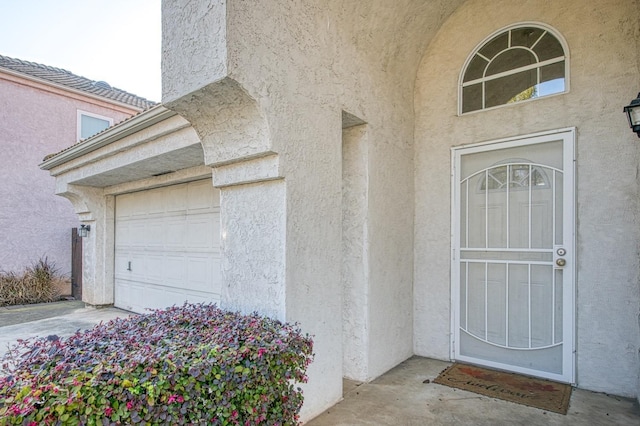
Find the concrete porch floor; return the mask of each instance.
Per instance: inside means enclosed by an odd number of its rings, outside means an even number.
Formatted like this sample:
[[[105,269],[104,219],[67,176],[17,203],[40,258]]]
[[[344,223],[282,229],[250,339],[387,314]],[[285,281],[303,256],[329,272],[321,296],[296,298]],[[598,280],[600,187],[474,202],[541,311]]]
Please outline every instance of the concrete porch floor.
[[[568,415],[561,415],[437,384],[432,382],[450,363],[419,357],[412,357],[372,382],[360,384],[346,380],[343,400],[306,424],[308,426],[367,425],[421,426],[426,425],[617,425],[640,425],[640,410],[635,400],[577,389],[573,389]]]

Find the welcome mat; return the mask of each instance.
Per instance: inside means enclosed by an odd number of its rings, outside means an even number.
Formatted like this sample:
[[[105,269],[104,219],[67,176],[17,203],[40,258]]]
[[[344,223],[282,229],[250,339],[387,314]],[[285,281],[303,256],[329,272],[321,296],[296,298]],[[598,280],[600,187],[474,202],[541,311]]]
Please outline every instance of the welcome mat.
[[[570,385],[534,378],[512,373],[501,372],[464,364],[455,363],[442,371],[434,381],[436,383],[469,391],[491,397],[505,400],[561,414],[566,414],[568,409],[572,389]]]

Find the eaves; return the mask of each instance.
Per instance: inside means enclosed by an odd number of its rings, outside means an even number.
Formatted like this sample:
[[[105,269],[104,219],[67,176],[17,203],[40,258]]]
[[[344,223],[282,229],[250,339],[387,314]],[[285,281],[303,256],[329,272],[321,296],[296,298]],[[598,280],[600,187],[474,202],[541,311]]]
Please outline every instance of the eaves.
[[[131,118],[105,130],[97,135],[82,141],[56,154],[46,157],[39,167],[44,170],[50,170],[55,167],[87,154],[149,127],[155,124],[177,115],[177,113],[168,109],[161,105],[158,105]]]

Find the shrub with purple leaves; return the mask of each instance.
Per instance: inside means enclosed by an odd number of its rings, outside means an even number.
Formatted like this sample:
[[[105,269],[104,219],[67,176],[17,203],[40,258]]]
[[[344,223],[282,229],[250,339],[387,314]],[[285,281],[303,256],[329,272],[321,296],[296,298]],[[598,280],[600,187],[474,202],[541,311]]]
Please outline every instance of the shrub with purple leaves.
[[[312,340],[295,326],[257,315],[244,315],[224,311],[212,305],[186,304],[147,314],[114,320],[64,339],[51,336],[35,340],[20,341],[4,358],[0,378],[0,425],[109,425],[132,424],[265,425],[294,425],[299,423],[299,413],[303,400],[302,390],[295,384],[307,381],[305,371],[312,359]]]

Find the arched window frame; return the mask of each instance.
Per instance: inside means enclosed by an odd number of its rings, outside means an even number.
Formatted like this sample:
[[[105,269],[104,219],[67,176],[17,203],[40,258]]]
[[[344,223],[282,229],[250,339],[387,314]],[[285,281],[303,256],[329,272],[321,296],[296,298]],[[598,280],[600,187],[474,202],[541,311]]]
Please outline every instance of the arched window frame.
[[[511,106],[517,104],[526,103],[540,99],[566,94],[570,92],[570,54],[567,42],[561,34],[552,27],[543,23],[530,21],[526,22],[519,22],[497,30],[482,40],[468,56],[463,66],[459,75],[458,90],[458,116],[465,115]],[[565,87],[564,91],[520,101],[498,105],[490,107],[485,107],[471,111],[463,112],[463,87],[465,74],[472,60],[481,49],[496,37],[508,31],[524,27],[531,27],[538,28],[549,33],[555,37],[561,45],[564,52],[564,69],[565,73],[564,80]],[[540,65],[536,66],[539,70]]]

